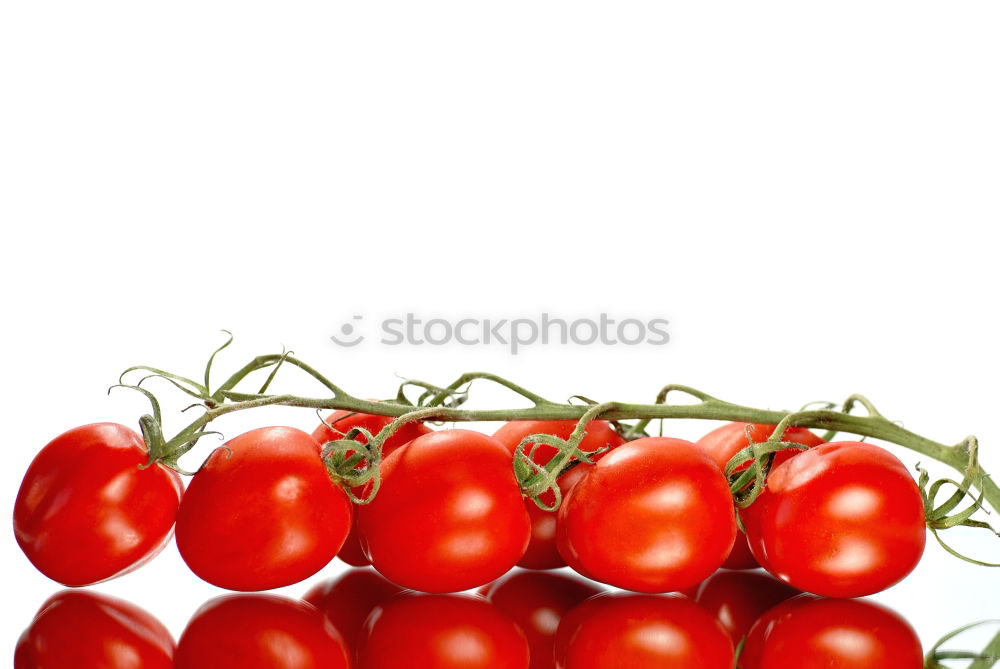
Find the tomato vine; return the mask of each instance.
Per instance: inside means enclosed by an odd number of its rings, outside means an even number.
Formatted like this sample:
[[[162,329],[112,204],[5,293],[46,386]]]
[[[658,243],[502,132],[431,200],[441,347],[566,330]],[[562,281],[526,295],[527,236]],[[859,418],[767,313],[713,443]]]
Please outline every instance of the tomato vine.
[[[141,391],[152,403],[152,413],[141,418],[140,425],[150,453],[149,464],[157,462],[188,475],[177,462],[210,432],[207,428],[215,420],[230,413],[267,406],[283,406],[362,413],[389,417],[394,420],[375,435],[352,429],[342,439],[324,445],[324,457],[331,475],[350,488],[370,483],[367,499],[353,498],[362,505],[378,493],[381,447],[401,426],[414,421],[464,422],[485,421],[578,421],[577,429],[565,440],[548,435],[532,435],[521,441],[513,464],[524,493],[547,511],[557,509],[562,498],[555,479],[569,468],[598,454],[578,449],[588,421],[600,418],[612,422],[627,440],[645,435],[650,421],[666,419],[701,419],[777,425],[767,442],[751,445],[732,459],[727,468],[737,506],[748,507],[763,490],[766,475],[776,451],[803,446],[781,441],[786,428],[824,429],[826,441],[842,432],[893,443],[950,466],[962,475],[961,482],[945,479],[931,484],[922,469],[920,482],[924,491],[929,526],[940,542],[938,531],[959,525],[993,529],[971,517],[977,511],[1000,510],[1000,488],[978,461],[978,440],[972,435],[951,446],[912,432],[882,415],[868,398],[854,394],[840,407],[831,404],[792,412],[760,409],[725,401],[690,386],[671,384],[661,389],[653,403],[598,402],[577,396],[566,402],[554,402],[498,375],[482,372],[465,373],[445,387],[421,381],[404,381],[394,399],[377,401],[355,397],[290,352],[255,357],[215,388],[211,384],[212,366],[218,354],[232,343],[232,336],[210,356],[201,381],[147,366],[134,366],[124,371],[117,385]],[[163,378],[196,400],[203,413],[169,440],[163,435],[160,403],[142,384],[149,378]],[[500,385],[532,403],[528,408],[492,409],[465,409],[471,385],[480,380]],[[320,383],[329,394],[320,398],[268,392],[281,367],[296,367]],[[533,462],[530,450],[541,444],[555,447],[559,453],[543,466]],[[237,389],[253,374],[265,371],[269,373],[255,393]],[[955,494],[938,506],[933,499],[945,484],[955,487]],[[148,374],[134,384],[125,384],[125,375],[142,370]],[[695,400],[691,403],[668,404],[672,394],[684,394]],[[537,498],[547,491],[554,491],[555,505],[544,506]],[[416,402],[407,397],[407,389],[422,390]],[[970,496],[973,504],[963,511],[954,510]],[[857,405],[865,409],[863,416],[851,412]],[[749,461],[750,468],[736,470]],[[946,545],[948,551],[965,558]]]

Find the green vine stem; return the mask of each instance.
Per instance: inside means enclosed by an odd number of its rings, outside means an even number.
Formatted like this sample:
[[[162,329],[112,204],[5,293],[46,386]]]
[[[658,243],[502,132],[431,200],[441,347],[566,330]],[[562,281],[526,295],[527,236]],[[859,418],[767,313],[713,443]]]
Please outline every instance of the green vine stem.
[[[404,423],[417,420],[451,422],[506,421],[579,421],[577,437],[581,437],[586,422],[597,417],[613,422],[635,420],[635,424],[620,426],[631,436],[641,435],[650,421],[665,419],[697,419],[778,425],[766,448],[751,445],[751,459],[770,457],[782,447],[781,436],[786,428],[795,427],[824,430],[829,434],[844,433],[880,440],[901,446],[956,469],[992,510],[1000,511],[1000,488],[981,466],[977,456],[978,443],[972,436],[954,445],[943,444],[914,433],[882,416],[867,399],[856,395],[849,398],[841,411],[824,404],[822,408],[792,412],[759,409],[725,401],[688,386],[670,385],[662,389],[653,404],[613,402],[598,405],[553,402],[494,374],[479,372],[465,373],[446,387],[408,380],[405,384],[425,389],[418,407],[406,400],[402,389],[394,400],[375,401],[354,397],[307,364],[286,352],[254,358],[213,390],[209,387],[211,362],[206,367],[204,384],[147,366],[129,368],[150,373],[144,380],[160,376],[199,400],[204,413],[166,442],[159,434],[150,459],[181,471],[176,461],[206,435],[207,425],[227,414],[265,406],[285,406],[324,410],[338,410],[386,416],[396,419],[371,440],[377,448]],[[479,380],[497,383],[533,403],[525,408],[472,410],[461,406],[472,382]],[[295,367],[317,380],[330,395],[323,397],[304,397],[288,394],[264,394],[279,366]],[[553,472],[559,473],[573,460],[587,457],[575,448],[580,439],[570,439],[569,443],[554,444],[560,452],[549,465],[527,477],[527,487],[535,492],[545,486],[551,488]],[[253,373],[268,369],[272,370],[259,392],[249,393],[236,391],[238,385]],[[666,404],[667,395],[677,392],[690,396],[695,401],[687,404]],[[848,412],[857,403],[867,408],[867,415],[855,415]],[[157,415],[155,423],[159,424],[159,407],[147,391]],[[530,441],[541,442],[543,435],[533,435]],[[754,463],[754,472],[767,471]]]

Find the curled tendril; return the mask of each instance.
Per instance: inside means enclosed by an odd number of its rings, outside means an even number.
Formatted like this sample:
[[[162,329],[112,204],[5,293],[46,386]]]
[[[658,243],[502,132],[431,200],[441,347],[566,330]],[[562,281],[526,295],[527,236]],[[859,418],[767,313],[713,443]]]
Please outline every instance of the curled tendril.
[[[395,402],[407,406],[413,406],[422,408],[439,407],[452,409],[460,407],[468,400],[471,381],[465,384],[464,387],[446,388],[425,382],[401,377],[403,381],[398,390]],[[423,391],[415,403],[406,396],[406,390],[410,387],[421,388]]]
[[[365,505],[371,502],[380,489],[381,483],[380,471],[382,444],[376,435],[361,427],[354,427],[345,434],[343,438],[325,443],[322,448],[322,458],[331,476],[342,484],[345,492],[354,504]],[[362,490],[362,495],[356,494],[358,489]]]
[[[210,381],[210,377],[213,364],[217,355],[231,345],[234,340],[234,336],[229,330],[222,330],[228,337],[226,341],[223,344],[213,351],[206,364],[204,375],[204,388],[206,395],[211,395],[210,390],[211,386]]]
[[[983,504],[984,496],[981,492],[977,498],[974,492],[974,487],[979,488],[979,483],[974,476],[968,475],[960,482],[950,479],[940,479],[931,483],[929,473],[919,464],[915,467],[919,474],[918,484],[923,502],[927,526],[939,544],[950,554],[972,564],[989,567],[1000,567],[1000,563],[989,563],[972,558],[959,552],[942,539],[940,531],[958,527],[969,527],[988,530],[996,536],[1000,535],[990,524],[972,519],[978,511],[990,514]],[[945,486],[952,486],[956,491],[941,504],[937,504],[937,498]],[[962,503],[968,501],[970,505],[963,510],[953,513]],[[976,471],[974,460],[970,464],[970,471]]]
[[[149,401],[152,407],[153,412],[152,417],[157,423],[162,425],[162,414],[160,405],[156,397],[149,391],[137,385],[131,385],[119,383],[111,386],[108,390],[109,395],[114,388],[123,388],[136,391],[144,395]]]

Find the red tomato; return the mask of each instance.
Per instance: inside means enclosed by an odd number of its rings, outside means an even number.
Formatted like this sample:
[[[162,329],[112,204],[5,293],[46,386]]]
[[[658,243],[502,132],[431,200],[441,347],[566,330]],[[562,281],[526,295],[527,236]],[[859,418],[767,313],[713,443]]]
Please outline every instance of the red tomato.
[[[696,596],[697,603],[704,609],[715,616],[729,632],[734,643],[739,643],[762,614],[776,605],[802,593],[763,572],[730,571],[720,570],[702,584]]]
[[[590,583],[574,576],[550,573],[517,571],[484,588],[483,593],[492,604],[514,621],[524,633],[528,641],[531,659],[530,669],[555,669],[553,646],[556,631],[563,616],[585,600],[602,591]]]
[[[148,458],[148,451],[140,435],[124,426],[111,423],[98,423],[72,429],[53,440],[38,453],[24,477],[14,506],[14,531],[18,543],[31,562],[46,576],[67,586],[91,585],[134,570],[159,553],[169,540],[182,494],[182,485],[176,473],[160,465],[142,469]]]
[[[556,666],[562,669],[650,669],[668,667],[688,669],[732,669],[734,662],[733,644],[719,622],[687,598],[680,596],[625,595],[608,593],[593,597],[571,611],[560,623],[555,642]]]
[[[175,669],[348,669],[351,665],[346,647],[335,628],[313,607],[307,603],[271,595],[228,595],[211,600],[197,611],[186,627],[178,643],[175,662]]]
[[[801,590],[830,597],[858,597],[880,592],[903,579],[916,567],[924,551],[926,537],[924,507],[918,487],[903,464],[889,452],[874,445],[857,442],[842,442],[822,445],[798,455],[771,471],[765,491],[742,515],[750,545],[757,560],[775,576]]]
[[[684,440],[652,437],[632,441],[610,452],[571,490],[559,511],[557,530],[558,549],[570,566],[585,576],[628,590],[653,593],[676,591],[698,583],[717,570],[731,550],[736,536],[735,512],[727,481],[711,458],[700,448]]]
[[[253,591],[292,585],[314,574],[331,561],[341,547],[350,528],[353,507],[345,493],[330,478],[320,456],[320,445],[308,434],[290,427],[271,427],[252,430],[231,440],[225,448],[216,450],[190,482],[177,516],[177,545],[186,563],[198,576],[212,584],[232,590]]]
[[[785,602],[767,612],[752,628],[741,656],[741,666],[745,669],[921,669],[924,665],[921,643],[911,626],[891,610],[867,601],[817,598],[803,595]]]
[[[726,424],[710,432],[695,443],[709,453],[723,471],[729,462],[736,454],[750,445],[747,436],[747,427],[754,443],[766,442],[773,434],[776,426],[736,422]],[[725,569],[756,569],[760,566],[753,556],[745,536],[741,531],[737,537],[733,550],[723,565]],[[822,439],[807,429],[790,427],[783,432],[782,441],[796,443],[812,447],[825,443]],[[772,468],[781,464],[801,452],[794,450],[784,450],[777,453],[773,461]],[[736,471],[742,471],[750,467],[750,463],[739,466]]]
[[[325,581],[313,587],[302,599],[317,608],[333,624],[345,641],[352,654],[359,648],[365,621],[373,609],[404,590],[385,579],[372,569],[352,569],[338,578]]]
[[[321,444],[342,439],[354,428],[362,428],[375,435],[392,422],[394,418],[340,410],[332,413],[311,434]],[[383,444],[382,455],[386,457],[400,447],[417,437],[433,431],[421,422],[411,422],[403,425]],[[351,529],[338,556],[344,562],[355,567],[368,566],[370,562],[363,551],[355,522],[352,522]],[[363,444],[368,442],[362,433],[353,438]]]
[[[368,634],[361,651],[360,669],[398,669],[405,667],[424,669],[529,669],[529,649],[523,633],[511,620],[482,598],[458,595],[425,595],[403,594],[374,609],[366,624]]]
[[[559,554],[556,544],[556,513],[541,510],[532,500],[524,500],[532,523],[532,537],[526,552],[517,565],[529,569],[556,569],[567,565]],[[566,440],[577,426],[577,421],[515,421],[504,424],[493,436],[508,448],[513,455],[522,439],[533,434],[549,434]],[[607,446],[614,448],[625,442],[607,421],[590,421],[579,448],[588,453]],[[588,472],[592,465],[581,464],[574,467],[558,479],[558,483],[563,496]],[[544,466],[557,454],[557,450],[544,444],[539,446],[533,457],[533,461]],[[555,495],[549,490],[540,497],[547,506],[555,503]],[[525,449],[525,453],[531,453],[530,446]]]
[[[382,463],[382,488],[372,503],[359,507],[358,525],[366,552],[377,570],[392,581],[407,588],[429,592],[456,592],[481,586],[506,573],[523,555],[530,537],[530,521],[513,471],[511,453],[493,438],[473,431],[454,429],[434,432],[418,438],[393,453]]]
[[[169,669],[173,668],[174,641],[168,630],[150,614],[128,602],[95,593],[79,591],[63,591],[46,601],[18,642],[14,660],[14,669],[56,669],[71,668],[87,669],[99,667],[103,669]]]

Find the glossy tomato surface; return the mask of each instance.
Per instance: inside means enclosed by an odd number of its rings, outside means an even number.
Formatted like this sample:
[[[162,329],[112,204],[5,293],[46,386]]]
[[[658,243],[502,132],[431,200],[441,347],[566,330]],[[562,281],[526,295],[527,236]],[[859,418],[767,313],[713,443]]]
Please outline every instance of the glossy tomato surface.
[[[741,658],[742,669],[921,669],[924,665],[921,643],[911,626],[895,612],[876,604],[861,600],[823,599],[805,595],[790,600],[768,611],[753,627],[748,636]]]
[[[45,602],[19,641],[15,652],[14,669],[169,669],[173,666],[174,640],[164,625],[144,610],[126,601],[86,591],[67,591],[57,594]]]
[[[319,583],[307,592],[302,599],[317,608],[331,622],[341,635],[352,654],[356,652],[362,639],[364,623],[375,607],[387,601],[405,590],[387,580],[372,569],[351,569],[339,577]]]
[[[149,454],[140,435],[124,426],[111,423],[98,423],[75,428],[61,435],[44,447],[34,459],[23,479],[14,507],[14,530],[17,542],[34,566],[51,579],[68,586],[91,585],[133,570],[156,555],[170,539],[182,493],[182,486],[178,474],[159,465],[143,469]]]
[[[177,544],[183,558],[194,573],[211,584],[232,590],[254,591],[292,585],[316,573],[337,554],[349,531],[353,507],[343,490],[332,482],[320,457],[320,446],[310,435],[290,427],[269,427],[252,430],[229,441],[226,448],[217,449],[189,484],[177,517]]]
[[[926,536],[923,502],[918,487],[902,462],[883,448],[860,442],[841,442],[822,445],[798,455],[771,471],[766,489],[752,506],[741,513],[755,558],[774,575],[800,590],[830,597],[858,597],[880,592],[900,581],[916,567],[924,551]]]
[[[734,571],[720,570],[707,579],[699,588],[695,599],[700,606],[718,619],[727,630],[736,645],[747,634],[752,626],[764,613],[778,604],[802,593],[761,570],[753,571]]]
[[[687,598],[679,595],[660,596],[613,594],[607,593],[591,598],[564,617],[557,632],[555,644],[556,666],[562,669],[656,669],[667,667],[689,669],[732,669],[734,662],[733,643],[719,622]]]
[[[523,633],[510,619],[481,597],[460,595],[426,595],[404,594],[378,606],[367,621],[367,634],[362,648],[359,666],[363,669],[399,669],[403,667],[426,669],[529,669],[529,649]]]
[[[653,437],[632,441],[608,453],[570,492],[559,511],[557,533],[559,550],[570,566],[586,577],[628,590],[651,593],[672,592],[695,585],[718,569],[733,547],[736,534],[735,512],[727,481],[713,460],[699,447],[685,440]]]
[[[556,569],[567,565],[559,553],[556,544],[556,513],[543,510],[531,500],[524,501],[531,520],[532,527],[530,544],[517,566],[529,569]],[[493,436],[511,451],[512,456],[523,439],[533,434],[549,434],[566,440],[578,425],[575,421],[515,421],[504,424]],[[593,452],[604,447],[614,448],[625,442],[608,422],[596,420],[588,423],[584,437],[579,448],[586,452]],[[559,478],[558,483],[563,497],[593,466],[580,463]],[[559,451],[542,443],[532,452],[533,445],[526,446],[525,452],[533,457],[533,461],[541,465],[547,464]],[[555,501],[555,494],[549,491],[541,495],[541,501],[551,507]],[[603,455],[594,456],[598,461]]]
[[[312,436],[321,444],[342,439],[354,428],[362,428],[375,435],[392,422],[393,418],[389,417],[340,410],[332,413],[312,432]],[[382,453],[384,458],[416,437],[433,431],[421,422],[411,422],[403,425],[383,444]],[[368,566],[370,562],[364,553],[357,530],[356,522],[352,522],[351,529],[338,555],[339,559],[352,566],[359,567]],[[367,439],[362,433],[353,438],[361,443],[367,443]]]
[[[555,666],[554,651],[554,639],[560,621],[567,613],[587,599],[602,592],[594,583],[568,574],[531,571],[515,571],[484,588],[482,592],[489,601],[518,625],[528,640],[531,658],[530,669],[551,669]]]
[[[418,438],[396,451],[383,462],[381,490],[372,502],[359,508],[358,525],[366,552],[377,570],[392,581],[404,587],[429,592],[455,592],[482,586],[509,571],[525,552],[530,536],[530,520],[513,470],[511,453],[494,438],[473,431],[456,429],[434,432]]]
[[[331,623],[315,608],[304,602],[271,595],[228,595],[211,600],[195,613],[179,639],[175,662],[176,669],[347,669],[352,666],[344,643]]]
[[[726,424],[710,432],[695,443],[709,453],[723,471],[734,456],[750,445],[750,439],[755,443],[761,443],[766,441],[774,434],[775,426],[769,425],[736,422]],[[755,569],[760,566],[753,556],[744,534],[739,532],[733,549],[723,566],[726,570]],[[782,436],[782,441],[802,444],[810,448],[825,443],[822,439],[807,429],[791,427],[785,430]],[[772,464],[772,468],[779,465],[800,452],[795,450],[783,450],[776,454]],[[749,462],[737,468],[736,472],[749,468]]]

